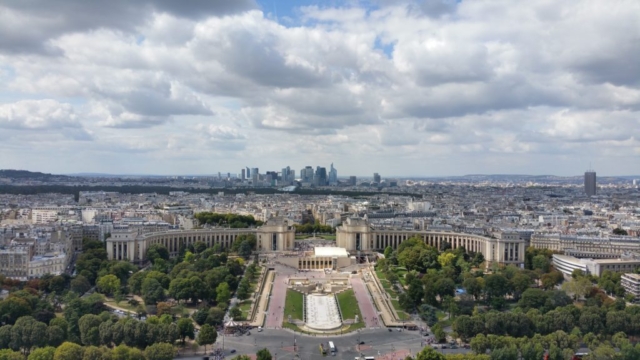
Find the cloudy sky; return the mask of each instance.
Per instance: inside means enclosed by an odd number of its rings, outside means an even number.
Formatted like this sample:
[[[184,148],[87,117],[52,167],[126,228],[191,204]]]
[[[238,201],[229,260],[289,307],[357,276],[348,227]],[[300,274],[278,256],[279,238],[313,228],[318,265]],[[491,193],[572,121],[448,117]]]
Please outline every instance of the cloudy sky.
[[[219,171],[236,173],[244,166],[259,167],[261,171],[334,164],[341,175],[435,176],[477,173],[580,174],[592,164],[599,174],[620,175],[640,173],[640,0],[514,1],[510,0],[332,1],[286,0],[199,0],[185,1],[163,0],[5,0],[0,3],[0,167],[59,173],[93,172],[123,174],[211,174]]]

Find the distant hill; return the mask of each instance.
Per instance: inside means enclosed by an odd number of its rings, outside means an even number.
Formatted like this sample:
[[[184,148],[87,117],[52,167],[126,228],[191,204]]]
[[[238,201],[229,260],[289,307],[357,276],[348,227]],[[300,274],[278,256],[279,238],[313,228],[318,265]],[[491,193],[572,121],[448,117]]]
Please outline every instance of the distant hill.
[[[65,178],[68,176],[50,174],[38,172],[33,172],[25,170],[17,170],[8,169],[4,170],[0,170],[0,178],[4,178],[26,180],[30,179],[33,180],[49,180]]]

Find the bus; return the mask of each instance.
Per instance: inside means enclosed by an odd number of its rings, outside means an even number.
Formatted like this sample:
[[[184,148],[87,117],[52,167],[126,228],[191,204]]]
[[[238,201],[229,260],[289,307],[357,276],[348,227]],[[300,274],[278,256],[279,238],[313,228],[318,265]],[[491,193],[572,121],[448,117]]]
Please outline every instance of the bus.
[[[336,350],[334,343],[331,341],[328,342],[328,343],[331,354],[335,356]]]

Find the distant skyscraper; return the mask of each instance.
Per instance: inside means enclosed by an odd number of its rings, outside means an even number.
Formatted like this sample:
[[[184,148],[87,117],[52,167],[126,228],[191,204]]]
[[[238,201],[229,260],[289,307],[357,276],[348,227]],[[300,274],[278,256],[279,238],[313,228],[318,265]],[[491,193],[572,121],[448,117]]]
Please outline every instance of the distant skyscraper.
[[[584,181],[585,192],[588,196],[592,196],[596,195],[596,172],[592,170],[588,170],[585,174]]]
[[[243,181],[247,178],[245,177],[246,175],[246,171],[247,170],[243,169],[241,171],[241,178]]]
[[[329,185],[337,185],[337,168],[336,170],[333,166],[333,163],[331,163],[331,165],[329,175]]]
[[[314,175],[313,180],[314,185],[319,186],[325,186],[327,183],[327,175],[326,168],[318,166],[317,165],[316,171]]]
[[[260,179],[259,176],[259,169],[257,168],[252,168],[251,171],[251,178],[254,185],[257,184]]]
[[[312,167],[311,166],[307,166],[301,170],[300,177],[302,181],[302,182],[309,183],[313,182],[314,178],[314,171]]]
[[[294,180],[294,177],[292,172],[289,166],[286,166],[288,167],[282,169],[281,176],[281,180],[286,183],[291,182]]]
[[[354,186],[356,185],[356,176],[350,176],[349,179],[349,185]]]
[[[379,174],[378,173],[374,173],[373,178],[373,182],[375,183],[379,183],[381,182],[381,178]]]
[[[246,167],[246,176],[247,178],[251,178],[251,173],[250,168]]]

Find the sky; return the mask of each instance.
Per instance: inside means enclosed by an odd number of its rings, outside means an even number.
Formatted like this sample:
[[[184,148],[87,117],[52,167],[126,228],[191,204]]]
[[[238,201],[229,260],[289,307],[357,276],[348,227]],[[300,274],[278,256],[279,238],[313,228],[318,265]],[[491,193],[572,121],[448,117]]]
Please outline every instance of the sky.
[[[5,0],[0,3],[0,168],[62,173],[159,174],[190,174],[239,173],[243,167],[258,167],[262,173],[290,166],[297,171],[307,165],[328,167],[332,162],[340,175],[433,176],[476,174],[534,174],[580,175],[590,166],[602,175],[632,175],[640,172],[640,0],[513,1],[509,0],[397,0],[342,1],[166,0]]]

